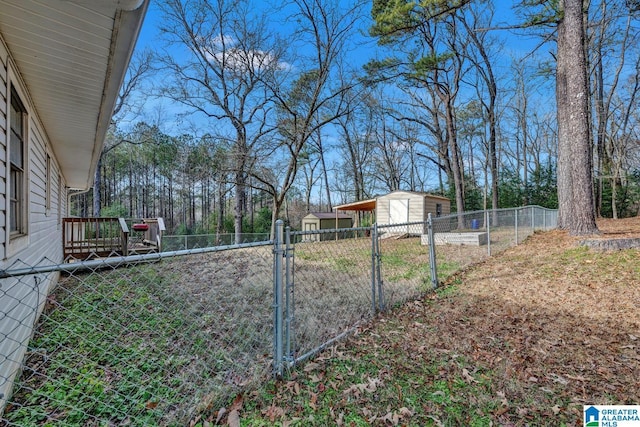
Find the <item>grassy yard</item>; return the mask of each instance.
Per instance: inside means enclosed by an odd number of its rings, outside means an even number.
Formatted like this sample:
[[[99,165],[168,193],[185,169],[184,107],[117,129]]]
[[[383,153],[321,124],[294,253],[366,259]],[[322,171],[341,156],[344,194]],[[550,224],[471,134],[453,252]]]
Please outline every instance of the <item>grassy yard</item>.
[[[578,246],[578,240],[558,231],[533,235],[527,242],[454,277],[436,293],[408,303],[370,322],[348,341],[328,350],[312,361],[298,368],[282,381],[273,381],[237,399],[232,407],[241,424],[248,426],[345,425],[471,426],[582,425],[582,404],[639,404],[640,397],[640,252],[636,249],[613,252],[598,252]],[[627,230],[634,230],[633,236],[640,236],[640,219],[601,223],[602,237],[623,238]],[[202,415],[200,426],[217,414]]]
[[[253,270],[244,260],[227,252],[187,258],[168,259],[162,262],[95,271],[63,278],[49,300],[28,351],[22,375],[3,417],[0,426],[74,426],[147,425],[184,426],[195,416],[211,407],[216,407],[251,383],[268,376],[271,368],[271,287],[262,283],[269,278],[270,249],[258,248],[244,254],[255,259]]]
[[[64,279],[51,297],[31,346],[23,375],[0,426],[90,426],[117,425],[210,426],[216,422],[254,426],[361,425],[460,426],[581,425],[582,404],[640,403],[640,310],[640,255],[637,249],[614,252],[597,252],[580,246],[563,232],[541,233],[493,258],[487,258],[487,247],[438,246],[439,277],[450,277],[436,293],[428,292],[428,249],[415,238],[381,240],[381,270],[390,311],[371,320],[371,242],[366,238],[295,245],[295,351],[301,354],[357,323],[357,334],[290,372],[283,381],[268,380],[272,347],[272,250],[267,247],[189,256],[127,268],[101,270]],[[640,237],[640,220],[603,223],[604,237],[623,237],[630,228]]]

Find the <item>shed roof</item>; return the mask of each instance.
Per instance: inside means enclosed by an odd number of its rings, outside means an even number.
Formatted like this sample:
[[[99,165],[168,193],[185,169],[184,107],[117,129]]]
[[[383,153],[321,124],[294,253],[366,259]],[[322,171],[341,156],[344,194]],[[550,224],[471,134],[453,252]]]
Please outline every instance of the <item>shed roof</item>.
[[[0,32],[31,96],[29,103],[34,106],[51,142],[52,148],[69,187],[87,189],[92,181],[119,91],[150,0],[0,0]]]
[[[376,208],[376,199],[370,199],[341,205],[333,207],[334,210],[355,211],[374,211]]]
[[[378,198],[387,196],[396,193],[406,193],[413,194],[433,199],[437,199],[450,202],[450,199],[444,196],[436,195],[430,193],[424,192],[415,191],[401,190],[396,190],[391,192],[384,195],[378,197]]]
[[[311,212],[304,218],[313,217],[320,219],[353,219],[350,215],[342,213],[322,212]]]
[[[364,200],[336,206],[333,208],[334,210],[353,211],[376,211],[376,202],[378,198],[387,196],[394,193],[399,192],[414,194],[434,199],[450,202],[450,200],[446,197],[432,194],[424,192],[416,192],[400,190],[395,191],[391,192],[373,199]]]

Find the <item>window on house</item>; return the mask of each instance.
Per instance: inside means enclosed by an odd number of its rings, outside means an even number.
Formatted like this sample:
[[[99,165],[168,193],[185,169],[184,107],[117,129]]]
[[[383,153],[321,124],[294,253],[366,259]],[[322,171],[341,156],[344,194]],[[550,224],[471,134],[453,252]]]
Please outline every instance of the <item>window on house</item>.
[[[442,214],[442,204],[438,203],[436,205],[436,217],[440,217]]]
[[[9,178],[10,184],[10,213],[9,211],[10,233],[13,236],[26,233],[25,208],[25,173],[26,121],[26,109],[19,98],[16,90],[12,86],[11,91],[10,124],[10,174]]]

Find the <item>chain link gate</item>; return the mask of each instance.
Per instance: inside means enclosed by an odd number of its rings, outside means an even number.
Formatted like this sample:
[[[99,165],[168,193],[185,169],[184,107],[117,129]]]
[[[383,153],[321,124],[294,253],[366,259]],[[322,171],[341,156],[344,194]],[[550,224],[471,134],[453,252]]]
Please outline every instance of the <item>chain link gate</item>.
[[[420,294],[429,289],[437,287],[437,275],[435,269],[435,251],[433,243],[433,229],[430,217],[427,223],[413,224],[429,232],[429,254],[421,257],[421,276],[415,277],[409,292],[398,293],[398,287],[408,285],[404,274],[402,283],[393,283],[398,274],[384,271],[385,257],[395,257],[395,255],[385,255],[378,227],[307,232],[293,231],[281,221],[276,222],[274,245],[274,299],[273,303],[274,313],[274,376],[279,377],[292,366],[310,358],[355,331],[360,323],[387,309],[390,302],[397,302]],[[391,290],[389,301],[385,297],[385,273]],[[426,263],[431,270],[429,274]]]

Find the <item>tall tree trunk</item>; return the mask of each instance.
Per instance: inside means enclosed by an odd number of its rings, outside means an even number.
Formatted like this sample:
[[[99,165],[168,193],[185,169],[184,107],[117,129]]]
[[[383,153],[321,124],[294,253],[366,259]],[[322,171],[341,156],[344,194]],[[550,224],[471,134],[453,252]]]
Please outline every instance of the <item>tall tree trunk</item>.
[[[284,196],[281,194],[273,197],[273,205],[272,216],[270,236],[271,240],[275,238],[275,233],[276,221],[277,221],[284,202]]]
[[[569,229],[569,218],[571,214],[572,203],[571,166],[569,159],[569,148],[566,143],[569,139],[568,132],[569,123],[566,121],[567,115],[567,65],[568,57],[563,53],[567,50],[565,36],[566,31],[564,22],[560,22],[558,26],[557,46],[556,81],[557,114],[558,130],[558,164],[557,168],[558,198],[558,227],[561,229]]]
[[[464,185],[463,170],[461,167],[460,150],[457,142],[453,108],[449,99],[447,99],[445,103],[446,113],[447,137],[448,138],[449,150],[451,154],[451,168],[454,181],[458,226],[459,230],[464,228],[464,212],[465,208],[464,203]]]
[[[218,200],[216,220],[216,232],[218,235],[224,233],[224,227],[225,205],[225,185],[222,179],[221,179],[218,185]]]
[[[248,196],[247,200],[248,212],[250,220],[250,227],[251,233],[255,233],[255,223],[254,225],[255,220],[254,197],[253,199],[254,193],[253,184],[252,180],[250,180]]]
[[[235,172],[235,179],[234,183],[235,187],[235,194],[234,217],[234,230],[235,236],[234,243],[240,243],[242,238],[242,228],[244,209],[244,197],[245,187],[244,174],[243,170],[239,170]]]
[[[558,146],[559,153],[558,172],[558,192],[561,226],[568,229],[572,235],[591,234],[598,231],[595,220],[593,197],[592,154],[589,130],[588,89],[584,43],[583,12],[583,0],[564,0],[564,16],[558,26],[558,47],[557,92],[559,137]]]
[[[602,176],[609,174],[606,157],[605,145],[606,127],[607,120],[604,102],[604,78],[603,59],[602,55],[603,51],[603,42],[605,35],[605,29],[606,25],[603,21],[599,28],[599,32],[594,50],[595,55],[594,83],[595,109],[597,132],[596,139],[597,161],[597,170],[599,176],[600,185],[596,186],[596,215],[601,217],[602,201]],[[606,2],[602,2],[603,20],[606,9]]]
[[[320,159],[323,177],[325,184],[325,191],[326,191],[328,211],[330,212],[332,209],[331,192],[330,188],[329,183],[328,173],[326,165],[324,149],[322,142],[322,138],[320,129],[318,129],[316,133],[318,138],[317,143]]]

